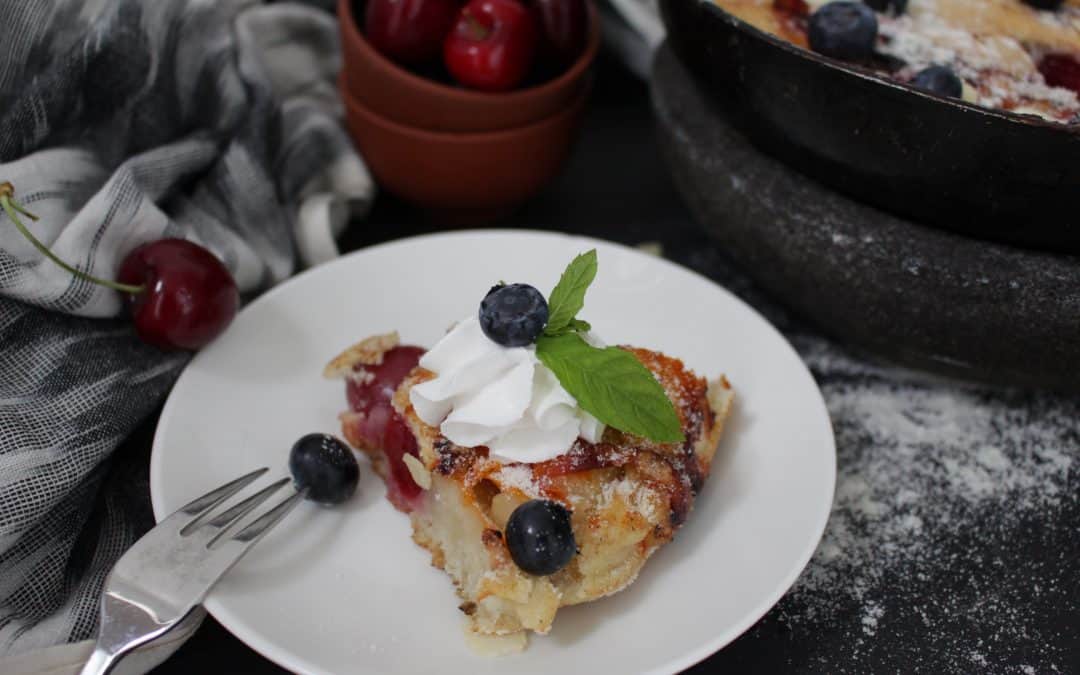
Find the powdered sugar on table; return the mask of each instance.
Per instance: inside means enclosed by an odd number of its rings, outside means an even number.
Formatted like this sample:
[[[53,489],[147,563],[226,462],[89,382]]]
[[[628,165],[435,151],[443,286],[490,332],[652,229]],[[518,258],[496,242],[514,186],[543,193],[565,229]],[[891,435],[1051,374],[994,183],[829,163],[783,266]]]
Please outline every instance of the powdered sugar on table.
[[[1077,673],[1080,657],[1076,628],[1080,610],[1080,570],[1080,397],[996,389],[873,364],[812,333],[766,299],[713,252],[699,248],[677,259],[710,275],[754,305],[787,334],[811,370],[823,392],[837,438],[838,472],[834,505],[824,536],[811,562],[791,590],[767,616],[727,650],[753,656],[757,671],[848,673],[889,672]],[[754,647],[779,641],[787,646],[764,655]]]

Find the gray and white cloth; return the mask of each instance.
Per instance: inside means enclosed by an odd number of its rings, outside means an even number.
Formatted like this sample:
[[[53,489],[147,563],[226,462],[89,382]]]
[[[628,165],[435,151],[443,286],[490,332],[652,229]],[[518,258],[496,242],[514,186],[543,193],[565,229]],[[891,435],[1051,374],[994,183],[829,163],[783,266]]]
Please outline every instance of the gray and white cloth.
[[[326,2],[265,4],[256,0],[0,0],[0,181],[11,181],[22,204],[41,218],[31,227],[61,258],[94,275],[111,278],[125,254],[138,245],[164,237],[182,237],[206,245],[226,263],[246,298],[288,277],[301,262],[317,262],[335,254],[334,234],[372,201],[374,186],[340,124],[335,82],[339,58],[335,17],[318,7]],[[98,595],[109,567],[137,536],[139,528],[122,505],[124,485],[104,484],[113,450],[159,405],[189,355],[161,352],[140,343],[122,314],[119,294],[72,277],[34,250],[0,212],[0,657],[89,638],[96,629]]]

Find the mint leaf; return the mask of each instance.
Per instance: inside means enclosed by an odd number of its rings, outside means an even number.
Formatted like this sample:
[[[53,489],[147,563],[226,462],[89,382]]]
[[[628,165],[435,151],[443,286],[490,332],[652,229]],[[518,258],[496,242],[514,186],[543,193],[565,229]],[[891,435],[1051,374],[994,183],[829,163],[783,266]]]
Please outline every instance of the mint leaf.
[[[568,327],[571,331],[582,332],[587,332],[591,330],[591,324],[583,320],[575,318],[569,322]]]
[[[548,300],[549,318],[545,332],[550,335],[558,335],[567,327],[584,305],[585,294],[596,275],[598,266],[596,250],[594,249],[576,257],[568,266],[550,295]]]
[[[591,330],[591,326],[588,322],[574,318],[566,326],[556,331],[545,330],[545,334],[553,337],[576,332],[586,332]]]
[[[542,335],[537,342],[536,354],[540,361],[554,373],[562,386],[576,399],[580,407],[590,413],[603,423],[627,433],[645,437],[658,442],[675,442],[684,440],[679,419],[673,405],[652,373],[630,353],[617,347],[597,348],[590,346],[576,332],[557,336]]]

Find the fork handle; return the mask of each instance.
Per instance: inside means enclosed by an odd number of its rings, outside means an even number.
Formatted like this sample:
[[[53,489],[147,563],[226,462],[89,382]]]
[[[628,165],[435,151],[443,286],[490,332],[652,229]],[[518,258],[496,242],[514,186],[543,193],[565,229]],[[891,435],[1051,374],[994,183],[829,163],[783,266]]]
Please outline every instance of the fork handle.
[[[79,675],[108,675],[126,653],[126,650],[116,651],[110,651],[96,644],[93,652],[81,670]]]

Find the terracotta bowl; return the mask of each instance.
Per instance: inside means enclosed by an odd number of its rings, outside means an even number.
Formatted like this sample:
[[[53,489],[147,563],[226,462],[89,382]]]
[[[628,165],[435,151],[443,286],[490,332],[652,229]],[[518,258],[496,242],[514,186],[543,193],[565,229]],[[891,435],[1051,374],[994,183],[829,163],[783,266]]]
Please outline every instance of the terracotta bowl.
[[[430,131],[404,125],[378,114],[343,92],[348,130],[381,188],[447,220],[449,224],[490,221],[508,213],[547,184],[557,173],[569,152],[590,87],[588,81],[575,98],[554,114],[537,122],[511,129],[474,133],[451,133]]]
[[[521,127],[551,117],[579,98],[587,84],[589,68],[596,56],[600,42],[599,23],[595,7],[588,2],[590,30],[586,48],[578,60],[559,76],[540,85],[504,93],[488,93],[472,91],[436,82],[414,74],[378,53],[361,33],[353,8],[353,0],[338,0],[338,13],[343,57],[341,89],[346,94],[375,114],[406,126],[435,131],[458,132],[483,132]]]

